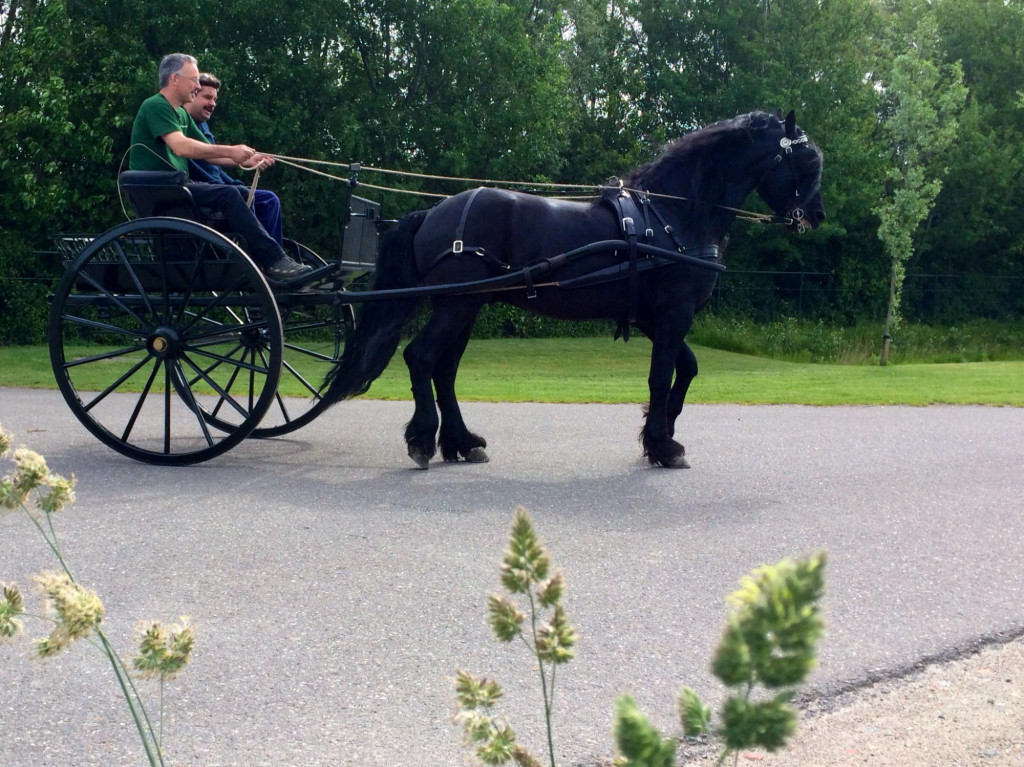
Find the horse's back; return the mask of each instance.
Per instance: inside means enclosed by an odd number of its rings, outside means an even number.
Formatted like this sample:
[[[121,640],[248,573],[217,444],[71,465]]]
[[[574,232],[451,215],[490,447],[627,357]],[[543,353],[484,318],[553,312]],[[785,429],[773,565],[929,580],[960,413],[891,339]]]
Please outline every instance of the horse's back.
[[[431,210],[415,238],[416,259],[424,275],[442,261],[450,259],[452,251],[459,250],[471,257],[479,249],[488,254],[485,259],[474,259],[481,264],[500,262],[514,268],[523,266],[539,258],[551,257],[588,243],[617,236],[613,212],[609,206],[585,202],[557,199],[500,189],[483,188],[464,192],[445,200]],[[467,265],[470,271],[483,271],[471,260]]]

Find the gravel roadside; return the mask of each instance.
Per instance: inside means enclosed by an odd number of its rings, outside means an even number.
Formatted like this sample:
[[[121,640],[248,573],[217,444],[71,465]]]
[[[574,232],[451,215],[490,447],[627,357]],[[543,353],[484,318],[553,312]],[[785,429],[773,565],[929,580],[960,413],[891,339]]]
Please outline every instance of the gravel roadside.
[[[774,755],[760,752],[742,752],[737,763],[767,767],[802,767],[869,764],[878,767],[1024,767],[1024,639],[989,646],[977,653],[958,660],[930,665],[905,677],[879,682],[830,700],[825,706],[811,702],[803,710],[797,733],[786,751]],[[690,765],[713,764],[716,760],[712,753],[688,754],[680,762]]]

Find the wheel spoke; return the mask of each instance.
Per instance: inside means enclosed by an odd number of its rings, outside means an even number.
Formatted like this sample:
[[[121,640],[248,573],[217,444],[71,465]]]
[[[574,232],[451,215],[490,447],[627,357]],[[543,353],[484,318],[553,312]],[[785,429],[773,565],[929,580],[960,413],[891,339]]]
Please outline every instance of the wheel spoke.
[[[265,320],[233,325],[222,324],[215,330],[194,334],[187,335],[188,340],[192,341],[199,340],[229,333],[233,335],[243,331],[261,329],[268,326]]]
[[[93,362],[113,358],[145,349],[145,345],[136,345],[138,346],[126,347],[112,351],[83,358],[78,358],[71,362],[65,363],[64,367],[66,369]]]
[[[244,418],[248,418],[251,411],[251,405],[249,412],[244,408],[226,391],[214,380],[208,376],[184,353],[181,358],[199,374],[203,380]],[[250,373],[251,376],[255,374]]]
[[[162,319],[164,323],[170,322],[171,316],[171,307],[169,281],[167,262],[165,255],[164,240],[163,234],[154,238],[154,253],[160,265],[162,292],[164,304],[164,311]]]
[[[191,387],[187,384],[187,380],[183,370],[178,362],[174,362],[175,371],[185,383],[179,390],[186,402],[186,404],[196,417],[208,445],[213,446],[214,442],[208,429],[204,415],[193,394]]]
[[[153,383],[162,363],[162,359],[156,358],[153,369],[142,391],[129,420],[121,437],[121,442],[127,442],[131,432],[139,415]]]
[[[337,357],[333,358],[320,352],[293,344],[285,343],[283,348],[297,352],[321,361],[332,363],[337,362]]]
[[[199,275],[200,268],[204,260],[204,256],[205,248],[199,247],[195,247],[195,258],[193,264],[192,275],[187,281],[187,286],[182,301],[183,312],[188,305],[193,293],[193,287]]]
[[[285,334],[301,332],[307,330],[327,328],[336,326],[334,322],[326,320],[308,321],[300,324],[288,325],[283,325],[283,330]]]
[[[225,387],[224,387],[226,391],[230,391],[242,369],[241,367],[235,366],[235,367]],[[216,417],[225,401],[225,400],[222,396],[218,401],[211,414],[212,417]],[[215,366],[220,365],[219,361]],[[233,355],[235,350],[231,351]]]
[[[107,396],[125,381],[137,372],[150,358],[148,355],[136,364],[122,375],[95,398],[83,407],[86,413]]]
[[[122,265],[127,271],[133,284],[141,297],[149,314],[155,318],[157,317],[156,313],[149,299],[148,295],[142,286],[137,274],[131,266],[120,242],[116,239],[113,243],[117,251],[119,259]]]
[[[170,454],[171,431],[171,392],[172,388],[171,373],[171,366],[168,364],[164,364],[165,375],[164,390],[164,454]]]
[[[145,339],[148,335],[140,331],[136,331],[97,321],[74,315],[62,314],[61,317],[62,320],[111,333],[122,334],[141,339]]]
[[[243,275],[236,280],[234,284],[221,295],[215,296],[215,300],[206,305],[192,318],[190,322],[181,329],[181,334],[186,335],[197,322],[205,317],[213,309],[223,305],[228,298],[246,279],[247,275]]]
[[[256,354],[255,350],[250,350],[253,368],[249,372],[249,390],[248,394],[249,400],[249,409],[251,410],[253,407],[255,387],[255,368]]]
[[[320,392],[286,360],[283,360],[283,366],[291,373],[293,377],[301,383],[313,396],[317,400],[321,399]]]
[[[224,363],[228,363],[244,367],[255,373],[259,373],[265,375],[269,373],[269,368],[265,368],[258,367],[254,364],[250,364],[239,360],[234,360],[219,354],[207,351],[204,349],[190,345],[185,345],[185,350],[192,352],[197,355],[220,361]]]
[[[131,316],[141,326],[145,326],[146,324],[141,317],[140,317],[112,293],[103,286],[86,271],[83,270],[78,273],[78,277],[91,284],[94,288],[102,293],[125,313]]]
[[[280,392],[280,385],[275,392],[275,400],[280,410],[285,423],[290,423],[291,419],[284,402],[284,400]],[[268,362],[263,351],[262,350],[258,350],[259,355],[263,364],[269,366]]]
[[[233,356],[238,350],[242,348],[242,344],[240,342],[226,354],[227,359],[233,362],[234,360]],[[218,360],[205,369],[205,373],[210,374],[224,362],[219,360]],[[189,381],[189,385],[194,385],[199,380],[198,376]],[[227,387],[230,391],[230,382]],[[237,373],[237,367],[236,369],[236,375]]]

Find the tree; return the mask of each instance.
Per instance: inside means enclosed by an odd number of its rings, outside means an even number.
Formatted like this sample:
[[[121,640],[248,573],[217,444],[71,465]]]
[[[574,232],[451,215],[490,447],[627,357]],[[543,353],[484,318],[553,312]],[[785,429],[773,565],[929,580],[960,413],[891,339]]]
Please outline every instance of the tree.
[[[887,174],[883,202],[877,210],[881,220],[878,233],[891,260],[889,296],[880,364],[887,364],[891,334],[901,321],[900,304],[907,263],[914,253],[914,233],[931,211],[939,192],[947,169],[942,156],[958,135],[958,118],[966,101],[967,89],[963,84],[963,72],[959,61],[947,67],[941,65],[937,27],[933,14],[925,11],[904,51],[895,57],[887,82],[883,84],[887,112],[883,127],[890,148],[891,166]]]

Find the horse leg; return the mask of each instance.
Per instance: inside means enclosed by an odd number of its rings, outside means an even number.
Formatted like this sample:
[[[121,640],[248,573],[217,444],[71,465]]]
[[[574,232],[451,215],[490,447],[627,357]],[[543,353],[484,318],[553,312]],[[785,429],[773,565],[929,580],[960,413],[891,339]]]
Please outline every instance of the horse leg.
[[[432,315],[420,333],[408,344],[403,355],[408,368],[415,405],[414,415],[406,426],[405,435],[409,455],[420,468],[428,469],[430,459],[436,454],[436,439],[439,423],[438,413],[435,404],[432,380],[437,363],[445,356],[455,339],[461,338],[466,327],[475,316],[477,305],[463,306],[449,302],[435,302]]]
[[[447,462],[457,461],[460,455],[468,462],[485,462],[489,460],[484,449],[487,443],[484,438],[469,431],[464,422],[455,392],[455,382],[459,365],[471,335],[473,326],[479,306],[477,307],[462,333],[438,361],[434,369],[433,379],[441,420],[440,430],[438,442],[443,459]]]
[[[698,367],[696,358],[690,347],[684,340],[677,356],[675,368],[675,379],[669,395],[667,414],[667,428],[669,437],[674,437],[675,423],[682,411],[685,399],[689,386],[698,373]]]
[[[649,382],[650,399],[640,437],[644,454],[651,464],[657,464],[669,468],[688,468],[683,445],[673,440],[669,402],[673,373],[683,345],[683,339],[692,321],[692,312],[670,322],[668,317],[658,323],[652,337],[653,342]]]

